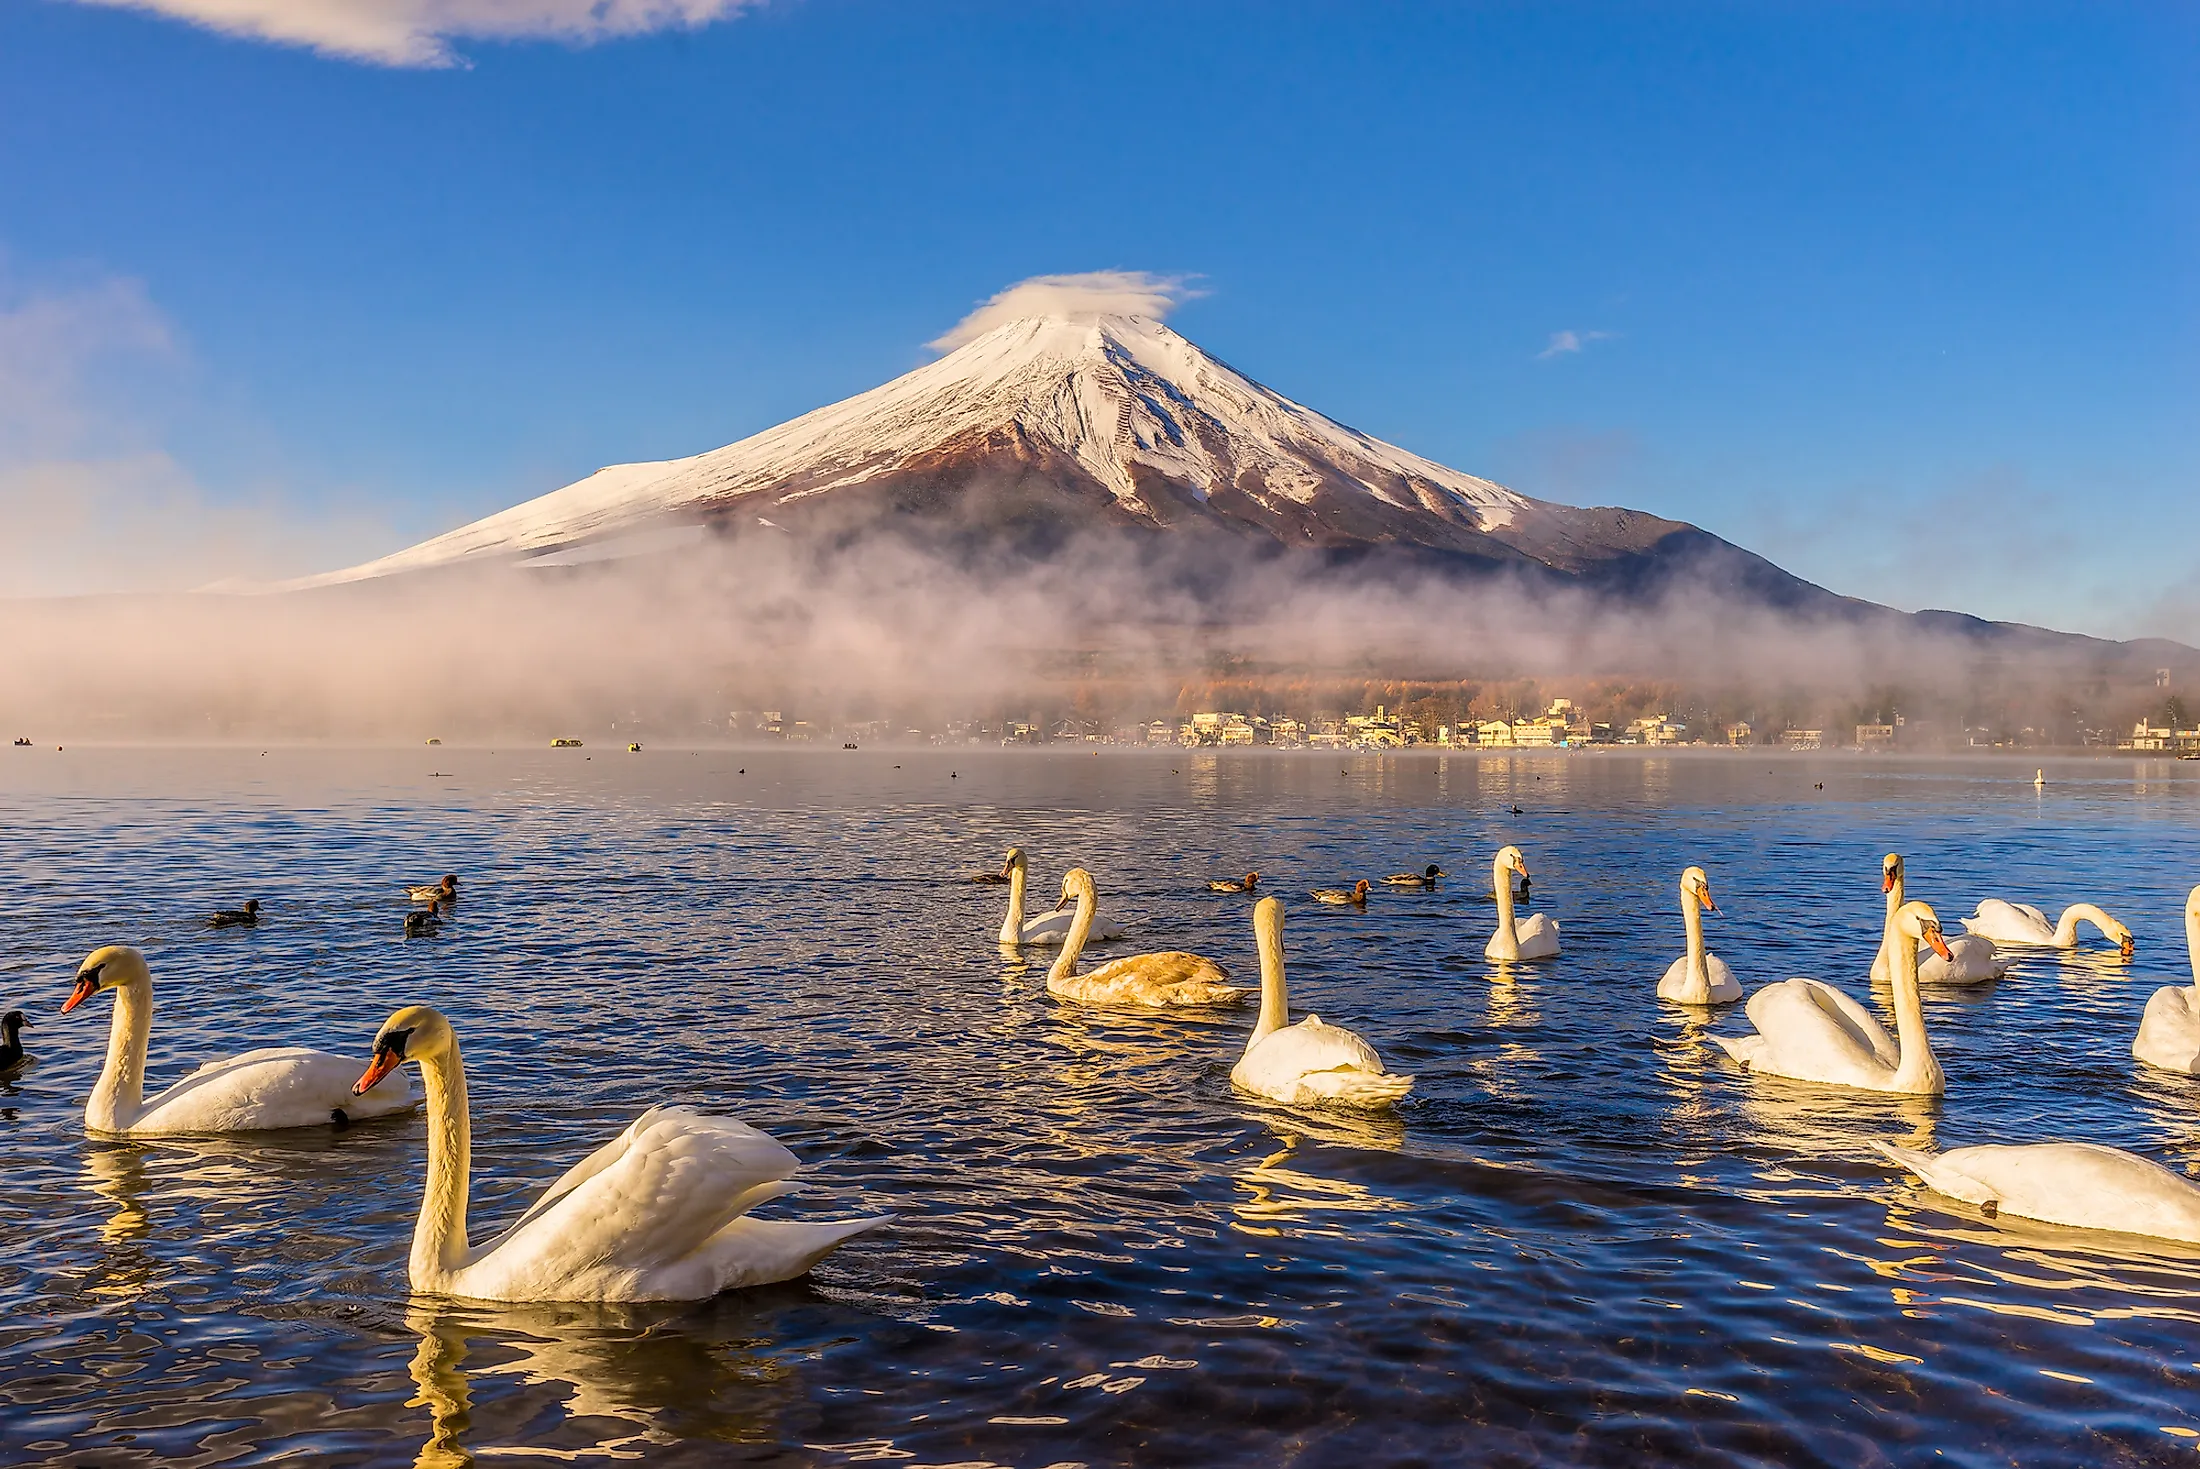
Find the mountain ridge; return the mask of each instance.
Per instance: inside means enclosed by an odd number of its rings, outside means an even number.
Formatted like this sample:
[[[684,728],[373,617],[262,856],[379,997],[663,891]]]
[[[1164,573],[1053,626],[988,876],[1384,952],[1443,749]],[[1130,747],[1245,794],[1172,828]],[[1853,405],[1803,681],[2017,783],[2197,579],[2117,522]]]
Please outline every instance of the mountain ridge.
[[[1832,592],[1698,526],[1623,507],[1576,507],[1544,500],[1449,467],[1340,423],[1267,387],[1148,316],[1094,314],[1026,316],[991,329],[927,365],[714,450],[677,459],[609,465],[581,480],[373,561],[274,587],[301,591],[474,566],[560,568],[646,556],[705,540],[791,534],[830,547],[894,534],[956,557],[1052,557],[1098,538],[1185,549],[1177,559],[1220,581],[1238,567],[1300,552],[1310,568],[1404,566],[1467,580],[1512,577],[1529,589],[1578,589],[1602,598],[1648,603],[1680,593],[1857,624],[1900,623],[1981,642],[1997,639],[2136,649],[2137,645],[1939,611],[1908,613]]]

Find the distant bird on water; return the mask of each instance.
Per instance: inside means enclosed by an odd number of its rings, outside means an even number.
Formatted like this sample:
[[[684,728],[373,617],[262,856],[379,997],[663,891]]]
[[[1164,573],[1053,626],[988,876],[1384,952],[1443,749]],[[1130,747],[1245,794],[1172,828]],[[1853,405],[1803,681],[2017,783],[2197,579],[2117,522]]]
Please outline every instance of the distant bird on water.
[[[1259,879],[1258,872],[1249,872],[1241,879],[1226,879],[1208,880],[1206,885],[1209,891],[1226,893],[1251,892],[1256,889]]]
[[[255,926],[258,920],[260,905],[257,899],[248,900],[238,909],[217,911],[207,918],[208,926],[216,928],[235,926]]]
[[[20,1041],[19,1031],[30,1023],[21,1010],[11,1010],[0,1016],[0,1075],[11,1073],[19,1069],[30,1059]]]
[[[1357,881],[1351,889],[1328,888],[1313,890],[1311,894],[1317,901],[1328,905],[1365,907],[1372,886],[1363,879]]]
[[[1383,880],[1385,884],[1398,887],[1415,886],[1433,889],[1437,879],[1447,875],[1438,865],[1432,863],[1421,873],[1406,871],[1389,874]]]
[[[411,910],[405,916],[403,928],[405,937],[432,936],[439,932],[442,921],[442,904],[438,902],[427,908]]]
[[[455,902],[458,895],[459,880],[455,874],[445,874],[438,883],[430,885],[407,885],[406,894],[410,901],[421,903],[431,903],[448,901]]]

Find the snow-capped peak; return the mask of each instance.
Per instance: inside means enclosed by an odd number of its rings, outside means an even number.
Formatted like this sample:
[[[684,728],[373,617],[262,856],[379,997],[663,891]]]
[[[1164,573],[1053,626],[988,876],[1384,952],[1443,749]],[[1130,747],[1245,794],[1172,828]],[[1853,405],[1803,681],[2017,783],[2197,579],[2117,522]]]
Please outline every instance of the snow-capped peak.
[[[347,581],[477,558],[540,555],[656,522],[701,521],[752,495],[758,512],[875,481],[964,447],[1003,442],[1069,461],[1109,492],[1127,515],[1151,518],[1140,478],[1157,478],[1201,500],[1226,487],[1276,510],[1309,503],[1319,489],[1361,494],[1402,512],[1434,515],[1462,529],[1487,533],[1510,525],[1538,502],[1347,428],[1254,382],[1156,320],[1139,315],[1030,316],[1003,324],[903,377],[716,450],[684,459],[612,466],[559,490],[376,561],[301,584]]]

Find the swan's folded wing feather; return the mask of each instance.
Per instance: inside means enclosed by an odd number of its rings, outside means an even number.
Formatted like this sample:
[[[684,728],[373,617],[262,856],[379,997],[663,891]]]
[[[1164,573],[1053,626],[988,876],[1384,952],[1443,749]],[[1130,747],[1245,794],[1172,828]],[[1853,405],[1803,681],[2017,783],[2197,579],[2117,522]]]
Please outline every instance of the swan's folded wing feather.
[[[598,1150],[552,1187],[554,1192],[482,1252],[508,1257],[511,1269],[530,1259],[554,1260],[563,1271],[598,1268],[646,1271],[686,1256],[752,1206],[789,1190],[783,1183],[800,1168],[793,1154],[766,1134],[733,1119],[700,1114],[685,1108],[663,1107],[644,1115],[612,1147]]]
[[[2194,1006],[2194,989],[2179,985],[2160,987],[2148,1001],[2131,1049],[2135,1058],[2156,1068],[2189,1074],[2200,1073],[2200,1013]]]
[[[2008,961],[2000,957],[1995,942],[1984,935],[1968,934],[1947,939],[1951,957],[1945,960],[1937,954],[1928,953],[1920,955],[1919,978],[1922,984],[1962,984],[1981,983],[2004,977],[2008,968]]]
[[[1747,1002],[1746,1013],[1763,1040],[1749,1059],[1753,1066],[1778,1073],[1833,1080],[1831,1072],[1847,1070],[1862,1059],[1875,1059],[1889,1068],[1895,1064],[1896,1049],[1867,1011],[1839,990],[1808,978],[1794,978],[1760,988]]]
[[[1380,1074],[1387,1068],[1367,1041],[1349,1030],[1327,1024],[1311,1014],[1300,1022],[1271,1033],[1256,1046],[1247,1061],[1261,1072],[1271,1076],[1303,1076],[1311,1073],[1348,1068]]]
[[[2200,1188],[2184,1176],[2138,1155],[2099,1144],[2071,1142],[2022,1145],[1987,1145],[1957,1149],[1926,1160],[1930,1172],[1906,1158],[1897,1158],[1937,1191],[1972,1202],[1996,1204],[2003,1212],[2063,1225],[2200,1242]]]
[[[148,1101],[129,1129],[136,1132],[178,1132],[263,1130],[327,1124],[336,1110],[368,1114],[411,1106],[414,1096],[410,1077],[392,1076],[368,1095],[379,1105],[362,1108],[350,1092],[364,1066],[361,1061],[301,1047],[271,1047],[204,1064],[178,1083]]]
[[[1126,956],[1060,981],[1049,981],[1049,991],[1091,1003],[1132,1003],[1152,1006],[1225,1004],[1241,1000],[1245,992],[1227,985],[1228,972],[1209,958],[1176,950]]]

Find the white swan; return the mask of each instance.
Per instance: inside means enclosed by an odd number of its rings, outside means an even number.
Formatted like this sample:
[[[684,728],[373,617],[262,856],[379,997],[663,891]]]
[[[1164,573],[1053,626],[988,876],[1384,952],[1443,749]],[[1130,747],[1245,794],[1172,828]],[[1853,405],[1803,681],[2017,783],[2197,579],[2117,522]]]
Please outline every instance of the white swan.
[[[1934,1155],[1875,1142],[1877,1149],[1937,1192],[1981,1206],[1989,1215],[2003,1213],[2062,1225],[2200,1243],[2200,1187],[2181,1175],[2134,1154],[2104,1145],[2085,1143],[1972,1146]]]
[[[1701,867],[1691,866],[1683,872],[1680,882],[1680,896],[1686,939],[1686,953],[1670,965],[1656,987],[1659,998],[1688,1005],[1726,1004],[1741,999],[1744,991],[1725,962],[1706,951],[1702,918],[1703,911],[1718,912],[1708,886],[1708,876]]]
[[[1556,957],[1559,953],[1559,925],[1546,914],[1537,912],[1515,922],[1515,897],[1510,877],[1517,873],[1524,881],[1529,877],[1524,858],[1517,847],[1508,845],[1497,853],[1493,863],[1493,889],[1498,911],[1497,929],[1485,947],[1486,958],[1502,962]]]
[[[98,992],[113,991],[115,1004],[105,1065],[85,1107],[86,1129],[107,1134],[153,1135],[242,1132],[347,1123],[409,1110],[417,1100],[404,1078],[362,1095],[354,1095],[355,1062],[334,1054],[296,1047],[265,1048],[207,1064],[148,1102],[143,1095],[153,1003],[150,971],[140,950],[109,945],[85,958],[60,1013],[67,1014]]]
[[[2185,914],[2188,953],[2195,977],[2193,986],[2163,986],[2149,999],[2133,1047],[2134,1058],[2157,1068],[2190,1074],[2200,1074],[2200,885],[2189,894]]]
[[[1937,953],[1921,954],[1918,974],[1921,984],[1964,986],[1996,981],[2006,976],[2011,962],[2000,954],[1993,939],[1977,934],[1967,934],[1950,939],[1943,935],[1949,957],[1944,959]],[[1904,858],[1891,852],[1883,860],[1883,890],[1886,902],[1882,941],[1870,970],[1872,984],[1890,984],[1894,968],[1895,916],[1906,900]]]
[[[1262,898],[1253,911],[1261,974],[1261,1001],[1258,1021],[1230,1075],[1234,1085],[1290,1106],[1327,1106],[1369,1110],[1391,1107],[1410,1090],[1414,1078],[1388,1073],[1376,1052],[1360,1036],[1311,1016],[1289,1025],[1282,940],[1283,906],[1279,898]]]
[[[1916,972],[1919,943],[1942,949],[1939,923],[1929,905],[1910,901],[1898,912],[1896,964],[1893,982],[1898,1041],[1892,1041],[1864,1007],[1844,993],[1815,979],[1793,978],[1760,988],[1748,1001],[1747,1014],[1758,1033],[1741,1037],[1710,1038],[1754,1073],[1883,1092],[1938,1096],[1945,1092],[1945,1078],[1927,1040]]]
[[[2122,949],[2124,957],[2129,958],[2135,945],[2129,928],[2097,906],[2089,903],[2074,904],[2065,909],[2056,923],[2050,924],[2040,908],[1987,898],[1979,903],[1975,915],[1961,920],[1969,933],[1986,936],[1998,943],[2069,950],[2076,948],[2078,923],[2087,921]]]
[[[1048,974],[1047,990],[1058,998],[1094,1004],[1170,1008],[1211,1006],[1238,1003],[1247,991],[1227,984],[1227,972],[1212,961],[1194,954],[1173,951],[1133,955],[1110,962],[1082,975],[1075,970],[1092,923],[1097,899],[1092,877],[1083,868],[1073,868],[1064,876],[1060,906],[1076,903],[1072,928]]]
[[[793,1191],[797,1159],[768,1135],[735,1120],[675,1107],[652,1107],[616,1138],[571,1168],[501,1235],[477,1247],[469,1243],[467,1225],[471,1138],[465,1079],[456,1038],[446,1018],[431,1007],[413,1006],[396,1012],[381,1027],[359,1089],[371,1089],[408,1060],[419,1062],[425,1084],[429,1132],[426,1188],[409,1257],[409,1282],[417,1292],[495,1301],[625,1301],[702,1299],[727,1289],[794,1279],[847,1238],[885,1222],[886,1217],[825,1222],[759,1221],[746,1216],[755,1205]]]
[[[1028,874],[1028,858],[1021,847],[1011,847],[1006,855],[1002,872],[1009,885],[1008,907],[998,937],[998,943],[1008,946],[1028,945],[1039,946],[1060,945],[1066,938],[1075,919],[1072,913],[1054,909],[1026,918],[1025,899]],[[1125,936],[1122,925],[1096,917],[1087,942],[1105,942],[1117,940]]]

